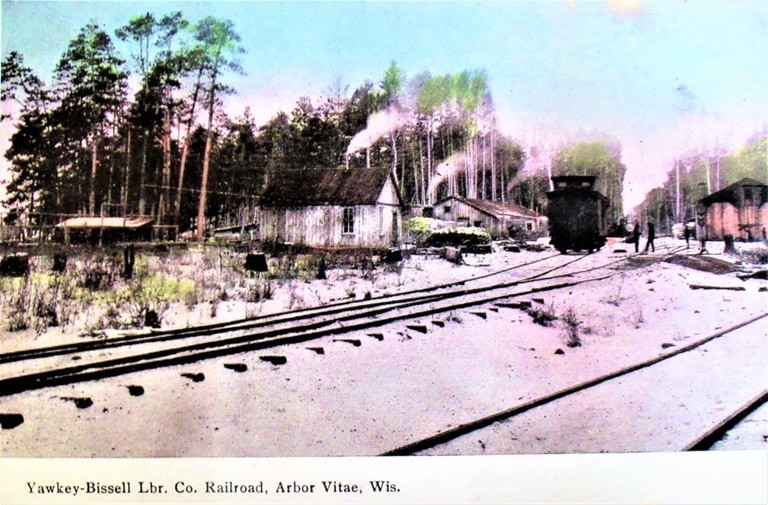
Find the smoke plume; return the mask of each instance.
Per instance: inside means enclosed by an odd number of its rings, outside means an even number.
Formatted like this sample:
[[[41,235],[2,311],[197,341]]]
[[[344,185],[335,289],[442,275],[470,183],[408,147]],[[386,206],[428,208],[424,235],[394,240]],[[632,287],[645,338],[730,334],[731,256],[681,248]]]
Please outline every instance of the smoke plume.
[[[404,111],[392,108],[372,114],[368,119],[366,128],[355,135],[352,139],[347,149],[346,154],[348,156],[361,150],[366,149],[373,145],[377,140],[414,122],[413,116]]]

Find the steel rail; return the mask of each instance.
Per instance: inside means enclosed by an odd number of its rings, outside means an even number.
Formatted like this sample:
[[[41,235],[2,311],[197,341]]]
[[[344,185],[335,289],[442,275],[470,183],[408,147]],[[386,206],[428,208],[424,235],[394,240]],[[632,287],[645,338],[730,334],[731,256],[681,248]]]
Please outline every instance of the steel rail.
[[[487,427],[497,422],[503,421],[523,413],[620,377],[649,367],[683,353],[691,351],[715,339],[754,323],[768,316],[768,312],[765,312],[689,344],[676,350],[659,356],[577,384],[522,404],[473,421],[467,422],[453,428],[425,438],[411,442],[381,454],[383,456],[394,456],[411,455],[444,444],[462,436]]]
[[[342,313],[353,307],[367,308],[383,306],[394,303],[393,299],[402,298],[406,301],[417,299],[406,296],[418,293],[430,293],[437,290],[461,285],[502,273],[558,256],[555,255],[518,265],[477,277],[440,285],[362,300],[346,301],[322,306],[282,312],[240,320],[170,330],[156,331],[134,335],[104,339],[95,341],[64,344],[34,349],[23,350],[0,354],[0,364],[90,351],[124,346],[165,341],[248,330],[286,323],[298,322],[306,319],[332,316]],[[520,283],[529,282],[558,269],[563,268],[584,258],[580,257],[575,260],[515,282]],[[421,299],[428,300],[438,295],[422,295]]]
[[[87,352],[92,350],[113,348],[131,345],[168,341],[248,330],[286,323],[296,322],[313,318],[331,316],[344,312],[354,305],[363,308],[386,306],[392,299],[403,298],[415,293],[430,293],[437,290],[465,284],[504,273],[563,255],[557,254],[516,265],[486,274],[457,281],[377,297],[366,300],[347,300],[318,307],[311,307],[231,321],[170,330],[153,331],[146,333],[104,339],[95,341],[66,344],[41,348],[23,350],[0,354],[0,364],[70,354]],[[576,259],[520,280],[511,285],[525,283],[537,279],[541,280],[544,275],[571,265],[589,256],[581,255]],[[567,276],[605,267],[611,264],[627,261],[627,256],[613,262],[593,268],[555,277]],[[435,295],[426,295],[421,299],[428,300]]]
[[[199,343],[183,347],[167,349],[104,361],[50,370],[42,372],[8,378],[0,380],[0,396],[6,396],[28,390],[106,377],[140,370],[193,362],[205,359],[305,341],[330,335],[355,331],[412,318],[474,306],[506,298],[578,285],[578,284],[611,278],[615,273],[601,277],[537,288],[522,292],[504,294],[486,297],[441,308],[395,316],[351,325],[339,328],[318,329],[340,321],[373,317],[391,310],[421,305],[443,299],[447,299],[513,287],[556,270],[557,267],[530,277],[526,280],[508,283],[497,286],[466,289],[409,300],[392,307],[348,315],[330,322],[325,321],[315,322],[303,326],[245,335],[227,339]],[[541,278],[537,280],[549,280],[604,268],[627,259],[622,258],[606,264],[576,272]],[[184,357],[177,356],[184,353],[191,353]],[[287,337],[292,330],[295,334]]]
[[[507,292],[443,306],[359,322],[332,328],[321,328],[321,323],[314,323],[305,327],[285,329],[221,340],[200,343],[180,348],[165,349],[152,352],[85,364],[54,369],[0,380],[0,396],[8,396],[25,391],[109,377],[144,370],[191,363],[207,359],[308,341],[328,336],[364,330],[399,321],[453,311],[518,296],[575,286],[580,284],[606,279],[616,274],[599,277],[533,288],[523,292]],[[470,295],[474,293],[462,293],[458,295],[452,293],[444,299]],[[422,301],[410,302],[407,306],[425,305]],[[507,289],[498,287],[492,290]],[[358,315],[353,317],[366,317]]]
[[[700,435],[695,439],[684,447],[682,451],[705,451],[710,449],[717,442],[723,439],[727,432],[731,430],[745,418],[768,401],[768,388],[761,393],[739,408],[728,416]]]

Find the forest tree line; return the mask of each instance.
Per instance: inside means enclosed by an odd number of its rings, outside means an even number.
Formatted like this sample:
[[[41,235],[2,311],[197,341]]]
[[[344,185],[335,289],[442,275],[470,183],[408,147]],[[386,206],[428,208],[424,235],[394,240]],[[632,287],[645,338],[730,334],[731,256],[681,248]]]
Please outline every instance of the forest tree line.
[[[671,231],[672,224],[690,222],[696,220],[697,202],[702,198],[741,180],[747,178],[763,183],[768,183],[768,129],[764,128],[748,138],[743,146],[729,152],[725,149],[720,147],[710,150],[694,150],[683,154],[674,160],[663,184],[648,192],[643,202],[634,209],[634,219],[644,223],[649,219],[655,221],[660,230]]]
[[[23,55],[13,51],[2,62],[3,121],[13,121],[14,129],[6,156],[12,169],[5,204],[11,210],[8,221],[22,215],[49,226],[70,215],[153,216],[158,224],[193,230],[201,239],[207,226],[217,226],[258,203],[258,196],[274,171],[295,168],[388,167],[407,204],[430,205],[450,194],[516,203],[543,212],[549,174],[598,174],[599,188],[613,201],[612,216],[617,220],[622,216],[621,195],[624,173],[618,142],[598,140],[565,146],[550,160],[548,170],[525,165],[531,151],[498,131],[488,78],[482,70],[468,70],[440,76],[424,72],[408,78],[393,61],[376,82],[367,81],[353,90],[337,81],[318,98],[301,97],[290,112],[279,112],[263,125],[258,125],[248,107],[233,119],[223,111],[224,96],[236,91],[226,85],[228,75],[244,72],[240,63],[241,41],[231,21],[209,17],[193,23],[177,12],[158,18],[149,13],[132,18],[111,35],[95,22],[90,22],[67,44],[48,84],[25,65]]]

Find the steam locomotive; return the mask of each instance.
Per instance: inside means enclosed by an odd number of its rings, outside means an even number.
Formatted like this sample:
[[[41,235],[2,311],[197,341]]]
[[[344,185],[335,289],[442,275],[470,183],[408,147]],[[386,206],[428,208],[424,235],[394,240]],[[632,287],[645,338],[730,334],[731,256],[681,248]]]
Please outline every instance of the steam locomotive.
[[[596,176],[556,176],[552,178],[554,189],[546,194],[548,198],[547,213],[550,236],[550,243],[564,255],[569,249],[578,252],[585,250],[591,253],[601,248],[606,242],[606,233],[608,224],[606,219],[609,202],[606,197],[594,189]]]

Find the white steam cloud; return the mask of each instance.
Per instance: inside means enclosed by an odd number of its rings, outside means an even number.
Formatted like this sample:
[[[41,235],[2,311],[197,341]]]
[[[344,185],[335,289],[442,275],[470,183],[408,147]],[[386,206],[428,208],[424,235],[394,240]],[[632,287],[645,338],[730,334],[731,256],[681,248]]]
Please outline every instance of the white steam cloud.
[[[467,164],[467,156],[463,154],[455,154],[442,162],[436,167],[434,177],[431,178],[428,189],[428,195],[434,195],[438,185],[448,178],[451,175],[457,174],[462,170],[464,170]]]
[[[366,128],[355,135],[352,139],[345,154],[350,155],[361,150],[368,148],[381,138],[406,126],[414,123],[415,119],[410,113],[392,108],[383,111],[374,113],[368,119]]]

